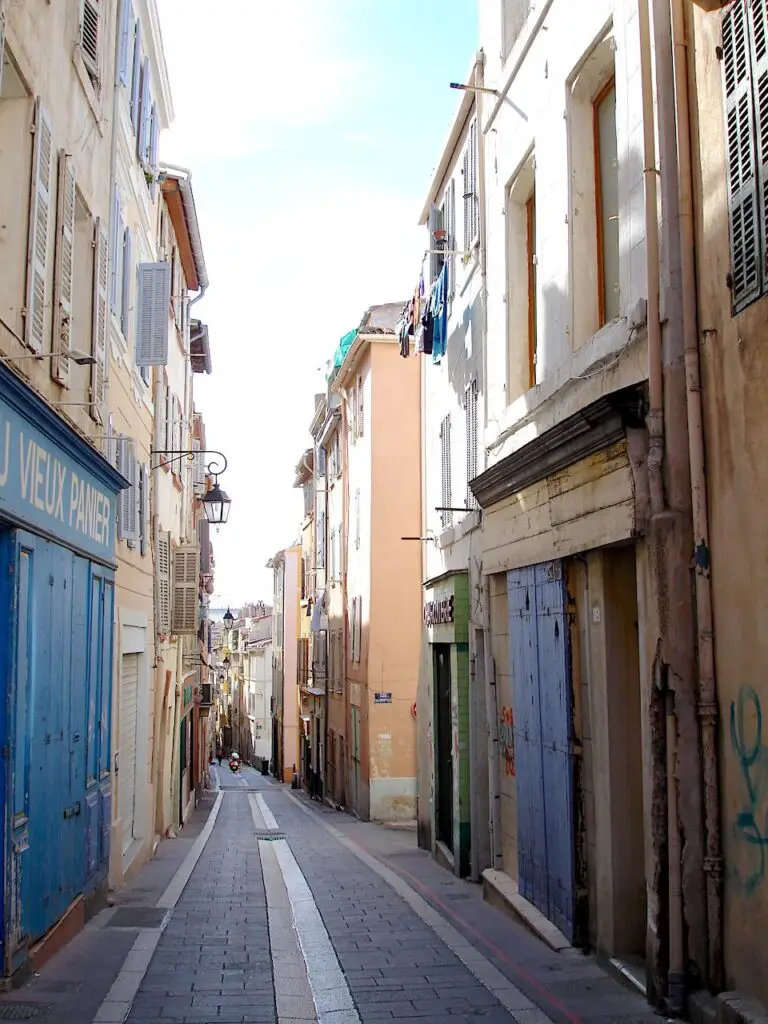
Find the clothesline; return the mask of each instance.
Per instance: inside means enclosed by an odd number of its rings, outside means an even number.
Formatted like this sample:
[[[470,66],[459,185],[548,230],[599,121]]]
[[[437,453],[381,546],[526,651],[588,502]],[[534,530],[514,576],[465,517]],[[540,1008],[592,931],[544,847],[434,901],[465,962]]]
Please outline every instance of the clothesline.
[[[444,263],[436,279],[431,286],[429,297],[425,299],[425,291],[423,270],[413,295],[404,308],[397,323],[397,332],[400,342],[400,353],[405,359],[411,355],[411,339],[414,343],[414,354],[431,355],[434,363],[439,363],[445,354],[447,343],[447,321],[448,264]],[[442,255],[450,255],[441,250]]]

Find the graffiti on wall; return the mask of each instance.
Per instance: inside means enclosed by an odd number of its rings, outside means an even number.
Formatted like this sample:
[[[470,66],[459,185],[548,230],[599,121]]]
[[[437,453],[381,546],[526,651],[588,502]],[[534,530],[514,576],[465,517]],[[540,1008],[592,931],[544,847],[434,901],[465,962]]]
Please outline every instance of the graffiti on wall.
[[[512,708],[504,706],[501,710],[500,715],[499,741],[504,762],[505,773],[507,777],[514,777],[516,773],[514,727],[514,717]]]
[[[752,686],[745,685],[741,689],[736,700],[730,704],[730,735],[732,751],[738,761],[743,783],[733,827],[733,835],[737,846],[735,872],[746,895],[752,895],[765,880],[768,854],[768,747],[763,738],[763,714],[760,699]]]

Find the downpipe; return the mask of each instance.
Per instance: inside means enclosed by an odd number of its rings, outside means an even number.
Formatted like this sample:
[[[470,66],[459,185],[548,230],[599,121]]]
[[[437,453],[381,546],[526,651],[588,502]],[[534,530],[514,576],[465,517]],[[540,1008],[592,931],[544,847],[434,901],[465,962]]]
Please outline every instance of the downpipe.
[[[673,49],[673,76],[676,112],[680,234],[683,306],[683,320],[692,515],[695,548],[693,558],[696,610],[698,677],[698,711],[701,734],[702,778],[704,791],[706,892],[708,937],[708,972],[710,985],[719,991],[723,984],[722,927],[722,857],[720,823],[720,799],[717,760],[718,705],[714,653],[706,467],[701,391],[695,267],[695,239],[693,215],[689,92],[685,17],[682,0],[670,0]]]

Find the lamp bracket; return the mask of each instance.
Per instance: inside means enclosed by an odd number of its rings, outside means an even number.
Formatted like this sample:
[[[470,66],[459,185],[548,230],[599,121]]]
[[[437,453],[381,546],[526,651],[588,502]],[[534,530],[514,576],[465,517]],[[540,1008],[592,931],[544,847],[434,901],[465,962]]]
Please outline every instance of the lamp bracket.
[[[206,464],[207,475],[217,477],[226,471],[228,463],[226,458],[221,452],[214,450],[186,450],[160,449],[150,448],[150,459],[154,456],[161,456],[160,461],[151,468],[161,468],[182,461],[185,457],[192,461],[198,456],[215,456],[217,457]]]

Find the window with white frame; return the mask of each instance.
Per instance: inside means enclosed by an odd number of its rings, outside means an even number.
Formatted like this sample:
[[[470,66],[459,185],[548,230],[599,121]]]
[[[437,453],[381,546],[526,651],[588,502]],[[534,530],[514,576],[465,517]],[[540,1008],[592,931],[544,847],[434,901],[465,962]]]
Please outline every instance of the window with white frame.
[[[101,73],[100,64],[102,52],[102,44],[101,40],[103,7],[101,0],[81,0],[80,25],[80,54],[91,82],[95,88],[99,89]]]

